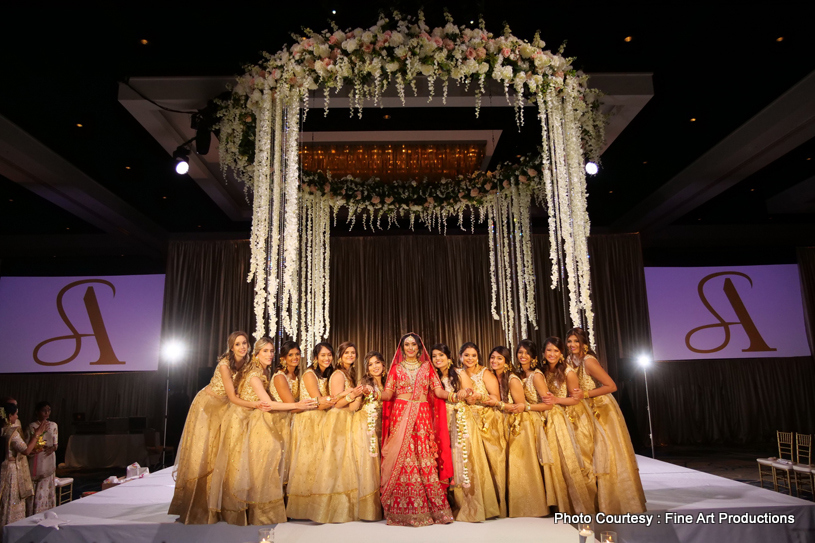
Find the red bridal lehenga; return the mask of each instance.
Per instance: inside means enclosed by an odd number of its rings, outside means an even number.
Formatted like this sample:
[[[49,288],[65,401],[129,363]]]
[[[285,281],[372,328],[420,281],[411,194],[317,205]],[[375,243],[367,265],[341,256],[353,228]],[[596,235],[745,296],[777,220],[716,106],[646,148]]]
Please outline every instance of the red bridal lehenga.
[[[446,495],[446,482],[454,475],[450,447],[445,402],[436,398],[433,391],[442,386],[431,364],[429,355],[423,346],[417,362],[403,361],[400,340],[386,383],[386,389],[394,392],[394,398],[383,403],[383,436],[381,478],[381,502],[388,525],[421,526],[449,523],[454,520]],[[398,395],[411,394],[410,399],[397,399]]]

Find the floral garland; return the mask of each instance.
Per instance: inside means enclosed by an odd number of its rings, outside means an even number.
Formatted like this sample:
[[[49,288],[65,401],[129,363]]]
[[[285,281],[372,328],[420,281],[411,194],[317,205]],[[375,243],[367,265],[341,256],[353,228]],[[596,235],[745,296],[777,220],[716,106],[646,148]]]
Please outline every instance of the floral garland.
[[[391,20],[383,15],[373,27],[342,30],[335,26],[319,33],[306,29],[294,44],[250,67],[238,80],[229,99],[219,101],[221,169],[232,172],[254,191],[251,280],[255,279],[257,334],[275,330],[278,313],[285,332],[309,346],[328,334],[328,285],[329,237],[328,213],[347,206],[352,227],[359,213],[366,228],[381,228],[383,215],[391,226],[399,216],[408,216],[412,229],[416,219],[445,233],[448,219],[455,216],[463,229],[465,210],[471,214],[471,231],[476,221],[488,220],[492,285],[491,313],[501,320],[509,346],[526,335],[528,323],[535,323],[535,276],[532,264],[529,208],[533,199],[548,206],[553,286],[567,282],[572,324],[586,326],[593,344],[593,314],[591,305],[587,246],[588,224],[584,160],[597,160],[604,140],[605,117],[599,113],[599,92],[587,87],[587,77],[570,66],[573,60],[547,50],[537,34],[531,43],[513,36],[508,27],[498,38],[481,27],[472,29],[456,25],[447,13],[445,26],[429,29],[421,11],[416,19],[394,12]],[[536,103],[542,130],[542,154],[515,166],[434,183],[401,182],[390,185],[352,179],[335,180],[320,172],[305,175],[300,169],[298,152],[300,125],[308,111],[310,91],[323,88],[326,115],[331,91],[350,86],[351,113],[361,116],[366,99],[378,105],[386,88],[394,84],[404,105],[407,85],[418,95],[417,81],[426,78],[430,102],[434,97],[436,80],[440,80],[444,104],[451,79],[466,90],[473,84],[477,117],[487,77],[502,84],[509,103],[515,107],[517,124],[522,125],[525,104]],[[271,154],[273,177],[269,180]]]

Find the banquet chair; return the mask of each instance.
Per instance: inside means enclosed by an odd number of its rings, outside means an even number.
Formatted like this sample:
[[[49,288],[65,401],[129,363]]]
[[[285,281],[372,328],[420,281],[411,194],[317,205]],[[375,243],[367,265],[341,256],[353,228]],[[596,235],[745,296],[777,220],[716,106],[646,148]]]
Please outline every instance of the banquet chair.
[[[793,467],[795,460],[793,446],[793,432],[781,432],[777,432],[778,440],[778,458],[772,464],[774,487],[775,491],[781,491],[781,489],[786,489],[789,495],[792,496],[792,487],[790,474],[793,472]]]
[[[55,478],[56,496],[56,501],[58,506],[72,501],[73,484],[74,480],[73,478],[59,478]]]
[[[158,438],[158,434],[156,430],[152,428],[146,428],[144,431],[145,446],[148,454],[148,464],[150,456],[164,456],[164,463],[167,463],[167,457],[174,458],[175,448],[171,446],[162,446]],[[151,471],[155,471],[166,466],[162,464],[162,460],[157,460],[154,465],[150,465]]]
[[[777,491],[778,490],[775,471],[773,467],[773,464],[783,457],[781,452],[782,450],[782,440],[786,440],[788,435],[790,450],[791,452],[792,440],[792,433],[789,433],[777,431],[777,444],[779,452],[779,457],[758,458],[757,460],[759,473],[759,479],[760,487],[763,488],[763,479],[765,475],[773,481],[773,490]],[[790,451],[790,460],[792,460],[791,453]],[[763,471],[765,467],[768,471]]]
[[[812,465],[811,448],[812,435],[800,434],[796,434],[796,445],[797,461],[793,466],[793,470],[795,478],[796,490],[798,497],[802,497],[803,491],[807,491],[815,497],[813,490],[813,484],[815,477],[813,474],[814,469]]]

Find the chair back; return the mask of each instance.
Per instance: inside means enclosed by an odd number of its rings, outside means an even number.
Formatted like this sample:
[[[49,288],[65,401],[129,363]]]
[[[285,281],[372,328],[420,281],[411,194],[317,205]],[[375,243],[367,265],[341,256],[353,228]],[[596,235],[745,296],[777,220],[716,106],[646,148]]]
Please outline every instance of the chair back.
[[[157,440],[157,431],[152,428],[146,428],[143,432],[145,444],[145,447],[149,448],[153,448],[158,445]]]
[[[793,432],[785,432],[777,431],[778,451],[778,458],[793,461],[795,461],[793,450]]]
[[[796,434],[797,463],[807,465],[811,465],[811,447],[812,435],[800,434]]]

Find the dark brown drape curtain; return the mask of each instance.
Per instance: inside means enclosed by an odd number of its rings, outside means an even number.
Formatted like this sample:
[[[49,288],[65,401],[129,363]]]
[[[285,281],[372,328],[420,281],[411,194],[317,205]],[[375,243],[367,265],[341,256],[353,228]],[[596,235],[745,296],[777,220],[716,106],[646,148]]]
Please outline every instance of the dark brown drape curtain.
[[[811,353],[815,356],[815,334],[813,331],[813,324],[815,324],[815,247],[797,248],[797,256],[803,302],[804,302],[804,311],[807,334]]]

